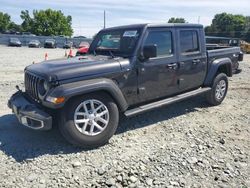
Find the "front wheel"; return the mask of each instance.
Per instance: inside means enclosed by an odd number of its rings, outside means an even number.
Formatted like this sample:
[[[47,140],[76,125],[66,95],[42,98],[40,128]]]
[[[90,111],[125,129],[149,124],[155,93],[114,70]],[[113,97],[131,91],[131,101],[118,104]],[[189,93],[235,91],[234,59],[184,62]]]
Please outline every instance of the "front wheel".
[[[105,144],[112,137],[116,130],[118,125],[119,118],[119,114],[117,106],[110,96],[105,93],[94,93],[94,94],[78,97],[69,101],[66,106],[62,111],[61,122],[59,125],[59,128],[62,134],[66,139],[69,142],[75,145],[87,148],[92,148],[100,146]]]
[[[228,87],[228,79],[226,75],[227,74],[221,73],[215,77],[213,84],[212,89],[207,93],[206,98],[209,104],[213,105],[217,105],[221,104],[225,97],[227,93]]]

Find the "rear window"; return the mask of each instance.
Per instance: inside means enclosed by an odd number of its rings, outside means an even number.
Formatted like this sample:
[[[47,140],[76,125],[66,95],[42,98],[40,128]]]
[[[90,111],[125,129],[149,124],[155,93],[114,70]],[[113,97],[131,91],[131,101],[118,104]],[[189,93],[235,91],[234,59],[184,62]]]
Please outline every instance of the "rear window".
[[[187,53],[198,52],[199,50],[199,46],[198,35],[197,31],[190,30],[186,30],[184,31],[180,31],[180,41],[181,53]]]

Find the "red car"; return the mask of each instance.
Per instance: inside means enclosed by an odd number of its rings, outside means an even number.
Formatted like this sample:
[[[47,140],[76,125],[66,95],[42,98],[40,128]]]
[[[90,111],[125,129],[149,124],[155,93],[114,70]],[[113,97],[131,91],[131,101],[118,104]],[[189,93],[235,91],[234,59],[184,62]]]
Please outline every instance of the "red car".
[[[88,42],[81,42],[79,46],[79,48],[76,54],[76,56],[84,55],[87,54],[89,47],[90,46]]]

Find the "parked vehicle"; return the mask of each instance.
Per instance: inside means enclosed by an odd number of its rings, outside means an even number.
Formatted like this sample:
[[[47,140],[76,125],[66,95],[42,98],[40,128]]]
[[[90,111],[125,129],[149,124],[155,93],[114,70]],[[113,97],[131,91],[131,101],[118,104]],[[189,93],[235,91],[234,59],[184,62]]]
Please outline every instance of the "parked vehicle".
[[[81,47],[77,50],[76,55],[77,56],[86,55],[88,53],[89,47],[90,46],[88,42],[81,42],[79,46]]]
[[[63,48],[66,49],[72,48],[73,46],[73,42],[71,41],[66,41],[64,44]]]
[[[76,56],[82,56],[87,54],[89,49],[89,47],[83,47],[79,49],[78,49],[76,53]]]
[[[21,47],[22,45],[21,41],[17,38],[10,38],[8,46],[9,45],[10,46]]]
[[[28,45],[28,47],[33,48],[40,48],[41,46],[41,44],[39,40],[31,40]]]
[[[81,39],[81,38],[84,39],[87,37],[83,36],[76,36],[72,38]]]
[[[56,48],[57,47],[56,40],[54,39],[46,39],[44,43],[44,48]]]
[[[25,36],[35,36],[37,35],[30,33],[32,32],[22,32],[22,35]]]
[[[248,54],[249,52],[250,54],[250,43],[249,43],[245,41],[241,41],[240,48],[241,46],[241,49],[243,52]]]
[[[82,47],[87,48],[91,45],[88,43],[89,42],[84,41],[80,42],[80,43],[78,47],[79,48],[84,48]]]
[[[123,114],[128,117],[201,94],[205,94],[207,101],[212,105],[220,105],[226,96],[228,88],[228,77],[232,76],[233,66],[243,59],[240,48],[236,47],[214,50],[206,50],[205,36],[202,24],[165,24],[161,25],[141,24],[104,29],[100,31],[91,44],[87,55],[83,58],[76,57],[68,59],[52,60],[31,65],[25,68],[25,91],[19,91],[10,98],[8,104],[23,125],[36,130],[48,130],[52,128],[53,114],[58,113],[59,128],[63,136],[72,144],[85,147],[97,147],[106,143],[115,132],[119,121],[119,114]]]

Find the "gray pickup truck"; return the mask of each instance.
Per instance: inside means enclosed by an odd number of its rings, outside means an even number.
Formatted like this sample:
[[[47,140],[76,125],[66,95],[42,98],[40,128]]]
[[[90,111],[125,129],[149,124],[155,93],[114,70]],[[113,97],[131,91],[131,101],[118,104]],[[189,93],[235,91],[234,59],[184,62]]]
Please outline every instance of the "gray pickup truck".
[[[128,117],[201,94],[205,95],[208,102],[212,105],[219,105],[225,98],[228,87],[228,77],[232,77],[234,69],[243,58],[240,48],[236,47],[207,51],[203,26],[194,24],[166,24],[162,25],[140,24],[103,29],[95,37],[86,56],[78,56],[73,58],[47,61],[25,67],[25,91],[18,90],[9,100],[8,105],[16,115],[21,124],[36,130],[48,130],[52,128],[52,122],[57,123],[63,136],[72,144],[84,147],[97,147],[108,142],[117,129],[119,119],[119,115],[123,114]],[[57,114],[57,122],[53,114]]]

